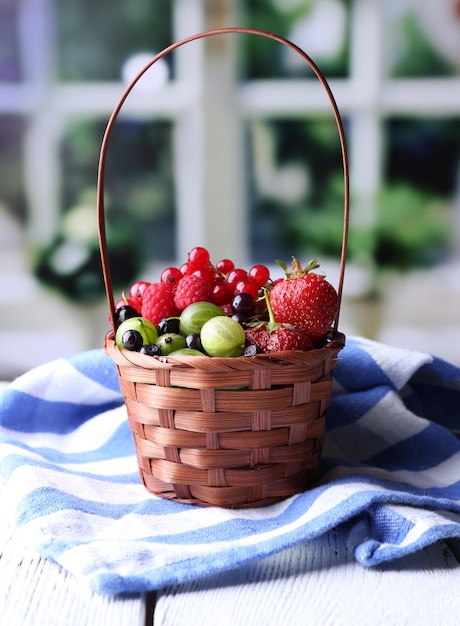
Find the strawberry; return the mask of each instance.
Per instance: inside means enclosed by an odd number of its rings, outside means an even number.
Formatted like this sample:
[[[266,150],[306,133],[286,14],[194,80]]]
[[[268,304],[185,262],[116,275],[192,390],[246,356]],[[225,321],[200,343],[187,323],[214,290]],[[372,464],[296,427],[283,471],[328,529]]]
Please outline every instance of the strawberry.
[[[163,283],[159,282],[149,284],[145,289],[142,296],[141,316],[146,318],[156,325],[165,318],[178,316],[178,312],[174,302],[174,294],[168,286]]]
[[[246,346],[254,345],[262,351],[266,353],[277,352],[287,350],[309,350],[314,347],[312,342],[308,336],[303,333],[296,330],[290,324],[276,323],[267,290],[265,296],[269,317],[268,321],[257,322],[248,325],[245,331],[246,342]]]
[[[190,274],[185,276],[178,281],[174,296],[174,301],[177,309],[181,311],[191,303],[203,301],[211,301],[212,295],[212,289],[206,280],[202,277],[195,274]]]
[[[316,259],[312,260],[304,269],[297,259],[293,256],[291,272],[287,272],[287,267],[283,262],[277,262],[285,271],[285,278],[275,284],[270,293],[270,300],[276,321],[280,323],[290,323],[299,331],[307,334],[316,345],[322,343],[337,313],[338,301],[338,296],[334,287],[321,275],[310,271],[319,267]]]

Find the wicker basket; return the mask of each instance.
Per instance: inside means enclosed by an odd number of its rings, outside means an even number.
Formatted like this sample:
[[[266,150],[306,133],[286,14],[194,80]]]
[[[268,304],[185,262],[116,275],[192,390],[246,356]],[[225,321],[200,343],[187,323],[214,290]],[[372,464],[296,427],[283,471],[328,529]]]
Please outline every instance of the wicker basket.
[[[341,302],[347,242],[349,193],[348,164],[343,127],[338,109],[327,82],[311,58],[291,42],[277,35],[254,29],[226,28],[201,33],[176,42],[155,56],[133,80],[122,95],[109,120],[102,144],[99,164],[97,210],[102,267],[112,327],[105,340],[105,350],[116,363],[121,390],[126,404],[130,428],[133,434],[141,479],[150,493],[182,503],[239,508],[267,505],[313,487],[318,476],[327,409],[330,403],[333,370],[339,353],[345,343],[345,336],[338,331],[339,309],[325,347],[309,351],[289,351],[238,358],[184,357],[153,357],[118,349],[114,340],[115,328],[114,299],[110,274],[105,230],[104,193],[104,170],[109,137],[122,105],[138,80],[158,60],[178,47],[200,38],[221,34],[242,33],[270,38],[293,49],[309,64],[324,87],[331,103],[339,134],[344,172],[344,226],[338,292]]]

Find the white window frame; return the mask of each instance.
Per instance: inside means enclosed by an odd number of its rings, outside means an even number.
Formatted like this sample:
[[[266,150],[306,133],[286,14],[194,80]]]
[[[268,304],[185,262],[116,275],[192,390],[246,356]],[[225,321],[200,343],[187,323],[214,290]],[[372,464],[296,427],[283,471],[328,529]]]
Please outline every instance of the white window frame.
[[[242,122],[251,119],[269,119],[280,116],[299,117],[328,110],[330,106],[321,85],[299,80],[256,80],[240,84],[236,82],[236,42],[228,37],[218,47],[204,39],[177,50],[177,78],[154,96],[133,92],[124,105],[122,115],[134,115],[147,119],[161,118],[174,121],[174,142],[177,219],[176,250],[178,259],[183,259],[191,245],[203,244],[220,256],[229,256],[244,264],[248,259],[242,154]],[[60,210],[59,202],[60,172],[58,156],[60,140],[68,120],[74,115],[109,116],[123,89],[122,82],[66,85],[53,83],[53,17],[51,0],[30,0],[21,4],[20,39],[25,77],[20,84],[0,84],[0,114],[18,113],[28,119],[24,148],[24,173],[29,217],[28,237],[34,244],[43,245],[52,240]],[[390,115],[445,117],[460,115],[460,78],[412,79],[388,79],[383,73],[381,0],[354,0],[351,16],[351,53],[349,78],[329,81],[342,115],[350,120],[348,142],[354,203],[351,219],[361,224],[373,219],[371,208],[382,178],[383,122]],[[207,14],[210,3],[203,0],[174,0],[173,34],[176,40],[217,25],[228,26],[237,23],[237,2],[216,2],[222,15]]]

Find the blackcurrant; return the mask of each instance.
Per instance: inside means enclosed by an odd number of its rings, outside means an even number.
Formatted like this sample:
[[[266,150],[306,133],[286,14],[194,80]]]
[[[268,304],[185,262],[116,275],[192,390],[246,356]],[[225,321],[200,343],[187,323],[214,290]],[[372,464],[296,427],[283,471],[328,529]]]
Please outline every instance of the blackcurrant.
[[[234,314],[242,315],[248,318],[254,314],[256,306],[256,302],[254,296],[248,293],[243,292],[235,295],[232,300],[231,304],[232,310]]]
[[[248,320],[248,318],[244,315],[240,313],[233,313],[233,315],[231,315],[231,318],[243,326]]]
[[[202,352],[204,352],[204,350],[201,341],[200,334],[198,333],[191,333],[185,337],[186,347],[192,349],[198,350]]]
[[[263,352],[259,347],[254,344],[251,344],[246,347],[243,354],[245,356],[250,356],[248,357],[254,356]]]
[[[170,317],[169,318],[165,318],[160,321],[157,325],[158,334],[160,335],[168,333],[179,333],[180,322],[178,317]]]
[[[139,316],[139,312],[133,307],[129,305],[123,305],[117,309],[116,313],[116,317],[115,321],[117,326],[119,326],[125,320],[130,318]]]
[[[151,344],[146,344],[141,347],[139,351],[140,352],[149,356],[161,356],[162,352],[160,346],[154,343],[149,343]]]
[[[140,332],[136,330],[130,330],[125,331],[122,336],[122,344],[125,349],[132,351],[139,351],[143,344],[143,338]]]

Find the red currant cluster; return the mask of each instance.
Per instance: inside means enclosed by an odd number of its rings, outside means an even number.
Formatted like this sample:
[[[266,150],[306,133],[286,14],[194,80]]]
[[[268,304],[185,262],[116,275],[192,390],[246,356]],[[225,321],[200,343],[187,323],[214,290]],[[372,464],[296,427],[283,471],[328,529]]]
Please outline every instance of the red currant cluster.
[[[210,302],[222,308],[225,313],[239,316],[246,319],[256,314],[258,306],[261,311],[265,311],[265,300],[263,296],[262,288],[270,283],[270,269],[262,264],[253,265],[249,270],[239,268],[229,259],[222,259],[213,265],[207,248],[197,246],[190,251],[186,262],[179,267],[168,267],[161,273],[159,282],[138,281],[132,284],[127,295],[123,292],[123,297],[115,304],[118,325],[129,311],[125,307],[129,307],[157,325],[163,318],[176,316],[193,302]]]

